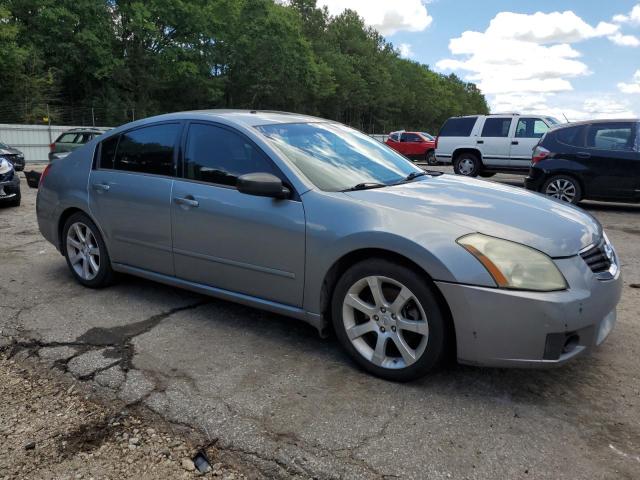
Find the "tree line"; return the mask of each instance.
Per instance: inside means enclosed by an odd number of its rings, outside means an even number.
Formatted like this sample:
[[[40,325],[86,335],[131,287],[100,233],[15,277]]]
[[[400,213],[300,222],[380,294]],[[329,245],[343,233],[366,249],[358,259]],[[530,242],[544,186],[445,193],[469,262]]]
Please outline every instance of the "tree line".
[[[48,116],[52,123],[79,123],[78,114],[98,116],[96,125],[117,125],[130,119],[179,110],[214,108],[274,109],[311,114],[341,121],[369,132],[386,132],[401,128],[436,131],[448,116],[489,112],[485,98],[473,83],[466,83],[454,75],[445,76],[431,70],[427,65],[401,58],[397,50],[352,10],[333,17],[313,0],[290,0],[285,3],[269,0],[0,0],[0,122],[39,123]]]

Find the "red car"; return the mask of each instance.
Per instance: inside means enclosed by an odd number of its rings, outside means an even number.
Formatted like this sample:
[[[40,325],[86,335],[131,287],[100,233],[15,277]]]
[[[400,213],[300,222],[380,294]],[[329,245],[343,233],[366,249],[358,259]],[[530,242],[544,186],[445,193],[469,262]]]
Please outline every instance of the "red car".
[[[435,138],[424,132],[416,132],[398,131],[396,132],[391,132],[385,142],[390,147],[409,158],[420,161],[423,161],[431,165],[438,163],[435,156]]]

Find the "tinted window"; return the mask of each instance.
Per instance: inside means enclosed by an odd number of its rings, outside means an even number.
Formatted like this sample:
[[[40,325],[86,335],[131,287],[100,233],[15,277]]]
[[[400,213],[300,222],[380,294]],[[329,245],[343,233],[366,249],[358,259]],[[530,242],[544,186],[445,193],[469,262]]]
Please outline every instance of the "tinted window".
[[[444,137],[451,136],[470,136],[472,130],[478,117],[462,117],[460,118],[451,118],[445,122],[441,130],[439,135]]]
[[[115,153],[119,137],[117,135],[106,140],[101,143],[100,152],[99,168],[107,169],[111,169],[113,168]]]
[[[247,173],[264,172],[280,175],[267,156],[241,135],[223,128],[204,124],[192,124],[189,128],[185,160],[184,174],[186,178],[196,180],[232,186],[236,187],[237,177]]]
[[[634,151],[635,131],[635,124],[629,122],[623,123],[614,122],[608,123],[609,122],[590,125],[587,132],[586,147],[605,150]]]
[[[420,142],[423,140],[416,134],[409,133],[406,133],[402,134],[402,141],[405,142]]]
[[[118,170],[169,176],[173,175],[173,160],[174,148],[180,128],[180,124],[163,124],[138,129],[122,134],[117,149],[114,168]]]
[[[540,138],[550,129],[541,119],[533,118],[523,118],[518,120],[515,136],[519,138]]]
[[[561,143],[571,146],[575,146],[579,147],[583,145],[583,133],[585,126],[576,126],[572,127],[569,127],[558,129],[555,133],[556,140]]]
[[[394,133],[390,135],[391,140],[396,142],[400,141],[399,140],[400,135],[398,133]]]
[[[507,137],[511,123],[511,118],[487,118],[484,124],[481,136],[484,137]]]

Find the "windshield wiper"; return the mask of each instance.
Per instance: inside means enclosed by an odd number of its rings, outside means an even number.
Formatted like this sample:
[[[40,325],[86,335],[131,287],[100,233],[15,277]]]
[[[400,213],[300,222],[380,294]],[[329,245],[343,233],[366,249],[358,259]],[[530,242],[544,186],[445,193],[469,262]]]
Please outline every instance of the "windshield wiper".
[[[388,186],[388,185],[383,183],[369,182],[365,182],[357,184],[354,186],[340,191],[344,192],[371,189],[380,188]]]
[[[418,172],[414,171],[407,175],[403,181],[405,182],[410,181],[418,177],[423,176],[429,174],[425,171],[422,171]]]

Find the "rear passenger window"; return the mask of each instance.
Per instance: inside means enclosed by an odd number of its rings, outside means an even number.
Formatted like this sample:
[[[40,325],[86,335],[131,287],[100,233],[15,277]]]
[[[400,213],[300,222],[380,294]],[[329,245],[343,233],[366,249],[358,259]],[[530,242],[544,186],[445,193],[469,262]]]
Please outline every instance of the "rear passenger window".
[[[634,151],[635,131],[635,124],[631,123],[607,123],[590,124],[587,134],[586,147],[605,150]]]
[[[506,137],[508,136],[511,123],[511,118],[486,118],[483,128],[481,136],[484,137]]]
[[[280,176],[278,171],[266,155],[241,135],[230,130],[212,125],[200,124],[192,124],[189,128],[184,166],[184,174],[187,179],[196,180],[235,187],[239,176],[249,173],[265,172]]]
[[[460,136],[458,137],[470,136],[472,130],[478,117],[459,117],[457,118],[451,118],[447,120],[441,129],[439,135],[442,137],[451,137]]]
[[[100,152],[100,157],[98,167],[104,169],[113,169],[115,153],[118,142],[119,136],[117,135],[106,140],[101,143]]]
[[[118,170],[141,173],[171,176],[174,172],[173,165],[174,148],[180,129],[180,125],[176,123],[150,126],[141,128],[121,134],[115,157],[114,168]]]
[[[584,126],[576,126],[572,127],[561,128],[555,132],[555,136],[557,141],[566,145],[579,147],[583,146],[583,137]]]

